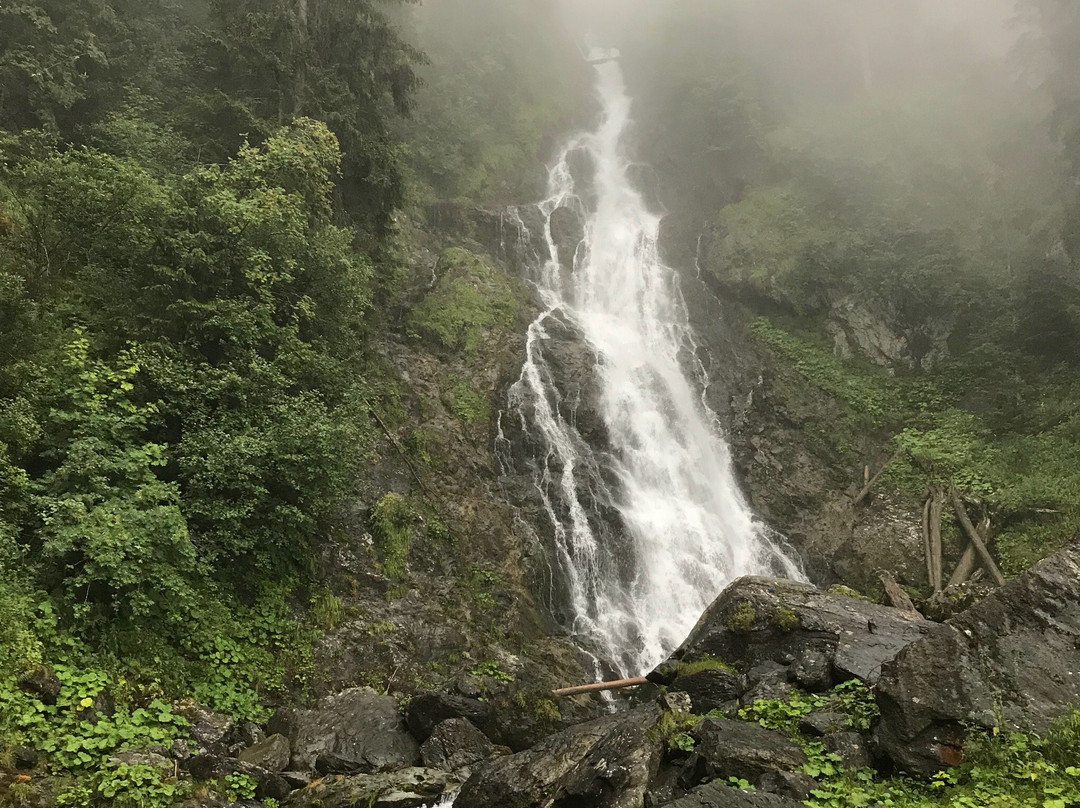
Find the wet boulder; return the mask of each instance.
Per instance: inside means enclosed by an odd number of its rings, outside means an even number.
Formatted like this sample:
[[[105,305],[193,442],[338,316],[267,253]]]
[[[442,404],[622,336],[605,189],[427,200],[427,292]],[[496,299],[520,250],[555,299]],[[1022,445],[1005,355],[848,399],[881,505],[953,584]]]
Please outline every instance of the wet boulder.
[[[799,746],[780,733],[765,729],[754,724],[717,718],[704,718],[689,733],[695,742],[695,749],[685,768],[685,779],[690,782],[738,777],[756,785],[764,775],[784,771],[792,771],[808,762],[806,756]]]
[[[483,731],[491,732],[494,720],[494,711],[489,703],[476,699],[450,693],[430,692],[418,695],[411,699],[405,708],[405,718],[408,729],[420,743],[426,741],[438,725],[449,719],[465,719]]]
[[[678,687],[679,670],[688,663],[715,658],[752,673],[750,687],[766,692],[782,690],[782,681],[821,690],[852,678],[874,684],[883,664],[893,659],[904,648],[927,635],[934,624],[914,614],[841,594],[834,594],[797,581],[748,576],[732,582],[708,608],[683,644],[648,677],[652,682]]]
[[[322,700],[315,709],[280,711],[271,721],[268,729],[287,738],[292,751],[289,768],[296,771],[309,771],[317,769],[324,773],[376,773],[412,767],[420,762],[419,745],[409,733],[399,711],[397,700],[377,693],[369,688],[354,688]]]
[[[885,666],[875,692],[882,716],[875,733],[880,748],[901,768],[914,773],[928,774],[960,761],[965,724],[1003,730],[1041,732],[1070,705],[1080,703],[1080,535],[1068,547],[1025,572],[945,624],[936,624],[927,636],[909,646]]]
[[[461,784],[451,774],[437,770],[411,767],[394,772],[366,775],[327,777],[314,782],[307,787],[295,792],[282,803],[285,808],[421,808],[434,804],[454,791]]]
[[[455,803],[456,808],[547,808],[552,805],[580,806],[584,808],[635,808],[643,804],[645,792],[660,763],[663,745],[657,726],[664,712],[657,704],[647,704],[630,711],[610,715],[571,727],[542,741],[531,749],[481,764],[465,783]]]
[[[46,666],[38,666],[18,679],[17,685],[19,689],[47,705],[55,705],[62,688],[60,680],[54,671]]]
[[[716,710],[723,710],[736,706],[739,698],[745,690],[745,679],[732,671],[719,668],[710,668],[682,675],[678,679],[677,690],[686,694],[690,697],[693,713],[703,714]]]
[[[841,765],[846,769],[855,770],[870,767],[874,761],[866,741],[861,734],[854,732],[839,732],[823,737],[822,742],[826,752],[839,756]]]
[[[496,751],[494,744],[470,722],[461,718],[451,718],[439,724],[420,748],[422,760],[425,767],[455,772],[467,769],[475,764],[492,756]]]
[[[231,717],[216,712],[201,704],[190,702],[177,705],[174,711],[189,722],[188,732],[195,743],[197,753],[223,755],[235,730],[235,722]]]
[[[288,739],[279,734],[274,734],[246,748],[239,753],[238,759],[246,763],[252,764],[273,772],[282,772],[288,765],[291,758],[291,749]]]

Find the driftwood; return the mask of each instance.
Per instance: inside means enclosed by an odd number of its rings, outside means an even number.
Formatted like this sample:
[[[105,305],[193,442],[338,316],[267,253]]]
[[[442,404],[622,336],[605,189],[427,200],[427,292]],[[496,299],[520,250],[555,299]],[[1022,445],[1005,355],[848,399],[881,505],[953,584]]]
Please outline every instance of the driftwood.
[[[864,466],[864,477],[865,483],[863,488],[854,499],[853,504],[858,505],[868,496],[873,486],[882,475],[899,456],[899,452],[888,459],[877,473],[873,477],[869,477],[869,466]]]
[[[962,555],[948,583],[950,587],[962,584],[969,580],[978,569],[978,553],[974,545],[968,542]],[[990,519],[984,516],[977,528],[978,533],[985,543],[989,537]]]
[[[556,697],[570,696],[579,694],[620,689],[643,685],[647,683],[647,678],[642,676],[627,679],[595,683],[559,689],[552,691],[552,695]]]
[[[883,587],[885,599],[888,605],[914,615],[920,615],[912,600],[899,585],[888,571],[881,570],[878,574]]]
[[[951,487],[950,494],[954,509],[964,531],[982,559],[984,565],[998,586],[1005,585],[1005,579],[985,544],[973,525],[962,501],[955,487]]]
[[[930,500],[929,526],[930,530],[930,551],[932,575],[931,580],[933,591],[937,593],[942,591],[942,549],[941,526],[943,507],[943,491],[935,485],[932,490]]]

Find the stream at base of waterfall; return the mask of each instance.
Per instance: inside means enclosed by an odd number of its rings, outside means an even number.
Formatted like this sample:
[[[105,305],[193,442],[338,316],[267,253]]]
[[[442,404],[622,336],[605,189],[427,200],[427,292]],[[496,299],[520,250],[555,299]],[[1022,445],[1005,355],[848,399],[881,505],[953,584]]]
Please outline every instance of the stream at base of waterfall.
[[[603,116],[597,130],[573,137],[550,170],[548,198],[539,205],[544,232],[524,232],[545,254],[528,269],[546,310],[529,326],[526,361],[501,419],[519,419],[521,429],[537,447],[530,470],[552,530],[553,546],[548,548],[561,623],[616,673],[628,676],[645,673],[662,660],[684,639],[703,611],[727,584],[741,575],[763,574],[802,578],[799,565],[751,512],[736,482],[729,451],[715,414],[706,403],[708,380],[688,318],[677,274],[662,263],[657,243],[661,216],[651,211],[629,177],[630,162],[623,151],[632,108],[617,60],[595,66]],[[549,355],[551,329],[571,325],[596,357],[594,372],[605,447],[592,446],[580,433],[572,409],[557,386]],[[552,233],[555,213],[577,220],[584,234],[571,256],[568,244]],[[616,515],[615,520],[598,518],[599,509]]]

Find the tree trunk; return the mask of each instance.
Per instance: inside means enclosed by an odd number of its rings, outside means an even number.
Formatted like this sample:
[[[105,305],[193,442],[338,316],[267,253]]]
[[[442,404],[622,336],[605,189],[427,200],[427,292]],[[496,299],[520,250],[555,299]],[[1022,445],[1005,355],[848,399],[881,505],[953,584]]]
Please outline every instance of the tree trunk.
[[[933,589],[935,593],[940,593],[942,589],[942,551],[941,524],[943,508],[943,491],[936,486],[932,489],[930,512],[930,537]]]
[[[950,587],[962,584],[969,580],[976,570],[978,565],[978,552],[974,545],[968,542],[962,555],[948,583]],[[988,540],[990,522],[989,518],[984,517],[977,529],[984,542]]]
[[[923,507],[922,518],[922,528],[923,544],[927,573],[928,586],[932,591],[934,587],[934,579],[930,532],[930,526],[931,494],[927,492]]]
[[[982,539],[974,527],[955,487],[951,487],[950,494],[954,509],[964,531],[982,559],[984,566],[999,586],[1005,584],[1005,579]]]

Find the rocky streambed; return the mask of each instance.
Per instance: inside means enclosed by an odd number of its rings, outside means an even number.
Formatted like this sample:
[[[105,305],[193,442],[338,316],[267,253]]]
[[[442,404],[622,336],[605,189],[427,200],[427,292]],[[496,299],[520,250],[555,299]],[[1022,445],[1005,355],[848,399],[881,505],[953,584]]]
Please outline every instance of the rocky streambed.
[[[836,768],[927,776],[961,762],[967,734],[983,731],[1044,732],[1056,716],[1080,701],[1080,539],[944,623],[872,602],[844,590],[828,591],[785,580],[750,577],[733,582],[708,609],[681,647],[647,677],[650,684],[608,702],[595,695],[574,697],[564,712],[589,719],[564,727],[515,752],[510,749],[514,714],[527,706],[492,702],[453,692],[422,692],[404,702],[368,688],[354,688],[326,697],[313,709],[279,711],[265,726],[238,724],[194,705],[188,707],[193,747],[127,753],[134,761],[181,768],[203,781],[240,774],[256,782],[255,797],[293,808],[419,808],[456,797],[456,808],[637,808],[647,806],[742,808],[796,808],[815,787],[813,758],[824,753]],[[787,732],[759,726],[760,705],[792,704]],[[190,803],[193,807],[225,804],[208,793]]]

